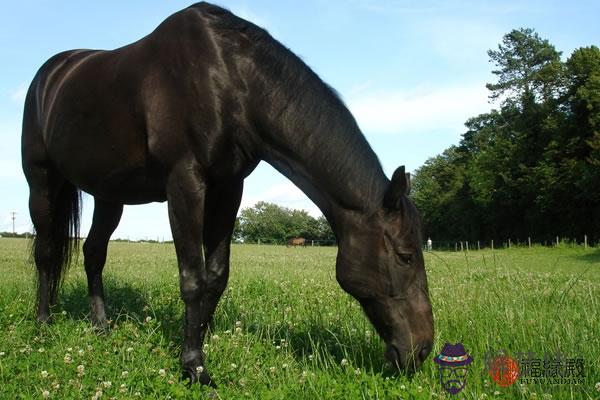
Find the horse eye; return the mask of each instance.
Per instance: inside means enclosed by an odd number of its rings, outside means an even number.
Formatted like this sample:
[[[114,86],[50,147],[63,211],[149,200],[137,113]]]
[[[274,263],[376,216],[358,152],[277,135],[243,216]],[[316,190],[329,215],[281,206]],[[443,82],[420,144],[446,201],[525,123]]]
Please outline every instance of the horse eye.
[[[399,257],[402,263],[407,265],[411,265],[413,261],[413,255],[411,254],[398,254]]]

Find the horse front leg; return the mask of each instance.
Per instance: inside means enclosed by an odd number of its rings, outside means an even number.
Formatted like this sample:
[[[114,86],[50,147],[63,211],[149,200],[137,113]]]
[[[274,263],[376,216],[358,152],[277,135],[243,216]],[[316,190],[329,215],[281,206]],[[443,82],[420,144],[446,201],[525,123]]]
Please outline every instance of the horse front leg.
[[[207,288],[207,276],[202,251],[206,186],[204,179],[199,172],[200,168],[194,160],[186,163],[181,163],[174,168],[168,179],[167,186],[167,193],[169,216],[177,257],[179,269],[180,287],[181,296],[185,305],[184,328],[184,338],[181,357],[184,379],[189,378],[191,383],[199,382],[203,384],[214,385],[204,366],[204,355],[202,351],[202,342],[207,329],[208,322],[202,312],[202,298]]]

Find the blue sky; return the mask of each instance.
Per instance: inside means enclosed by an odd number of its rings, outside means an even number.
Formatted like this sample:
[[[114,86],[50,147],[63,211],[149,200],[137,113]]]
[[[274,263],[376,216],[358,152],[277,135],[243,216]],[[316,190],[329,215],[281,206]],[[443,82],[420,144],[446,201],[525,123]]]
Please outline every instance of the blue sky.
[[[223,0],[217,3],[269,30],[271,34],[303,58],[309,66],[338,91],[355,116],[365,135],[378,155],[388,176],[401,163],[411,170],[418,168],[423,162],[459,140],[465,119],[490,110],[484,83],[493,81],[486,51],[497,46],[504,34],[515,28],[532,27],[567,56],[578,46],[599,45],[600,27],[596,20],[600,12],[600,1],[414,1],[338,0],[266,1]],[[12,230],[10,211],[17,211],[17,232],[32,230],[27,208],[28,189],[20,168],[20,129],[25,91],[37,69],[48,58],[59,51],[75,48],[112,49],[132,42],[148,34],[168,15],[191,4],[184,1],[105,1],[99,2],[22,0],[18,2],[3,2],[0,25],[0,231]],[[288,207],[303,208],[318,216],[317,208],[286,179],[262,162],[257,169],[246,181],[243,206],[250,206],[260,200],[271,201]],[[127,206],[121,224],[112,238],[171,238],[165,203],[143,206]],[[88,233],[93,205],[92,197],[84,196],[83,236]]]

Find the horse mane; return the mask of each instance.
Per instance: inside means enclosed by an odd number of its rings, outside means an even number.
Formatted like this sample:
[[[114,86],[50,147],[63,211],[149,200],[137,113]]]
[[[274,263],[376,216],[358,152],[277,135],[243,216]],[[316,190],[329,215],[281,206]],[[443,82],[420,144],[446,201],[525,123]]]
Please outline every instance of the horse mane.
[[[326,83],[299,57],[288,48],[275,39],[264,29],[250,22],[236,16],[228,10],[203,2],[191,6],[208,18],[210,28],[216,30],[225,38],[230,37],[235,42],[243,41],[264,74],[279,82],[285,83],[286,90],[294,95],[290,103],[281,105],[282,113],[292,108],[295,112],[286,113],[286,125],[304,126],[306,131],[315,134],[327,135],[327,140],[320,142],[320,149],[328,158],[322,161],[328,161],[335,155],[340,172],[351,170],[356,184],[364,184],[365,193],[369,199],[378,201],[380,205],[389,182],[384,174],[379,160],[361,131],[356,121],[336,90]],[[274,85],[271,90],[276,91],[281,87]],[[266,94],[276,96],[278,93]],[[339,151],[343,145],[344,152]]]

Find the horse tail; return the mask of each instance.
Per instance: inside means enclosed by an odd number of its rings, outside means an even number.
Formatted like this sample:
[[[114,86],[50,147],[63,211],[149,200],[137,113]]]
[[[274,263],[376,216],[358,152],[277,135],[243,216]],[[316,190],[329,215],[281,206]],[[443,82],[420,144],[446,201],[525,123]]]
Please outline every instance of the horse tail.
[[[50,299],[56,299],[57,292],[64,279],[65,274],[73,260],[73,254],[78,254],[79,246],[81,195],[80,191],[69,182],[64,181],[57,190],[50,203],[49,235],[42,237],[36,233],[33,237],[33,244],[31,248],[33,259],[40,260],[40,255],[49,255],[44,266],[48,277],[48,286]],[[40,278],[37,283],[40,284]]]

